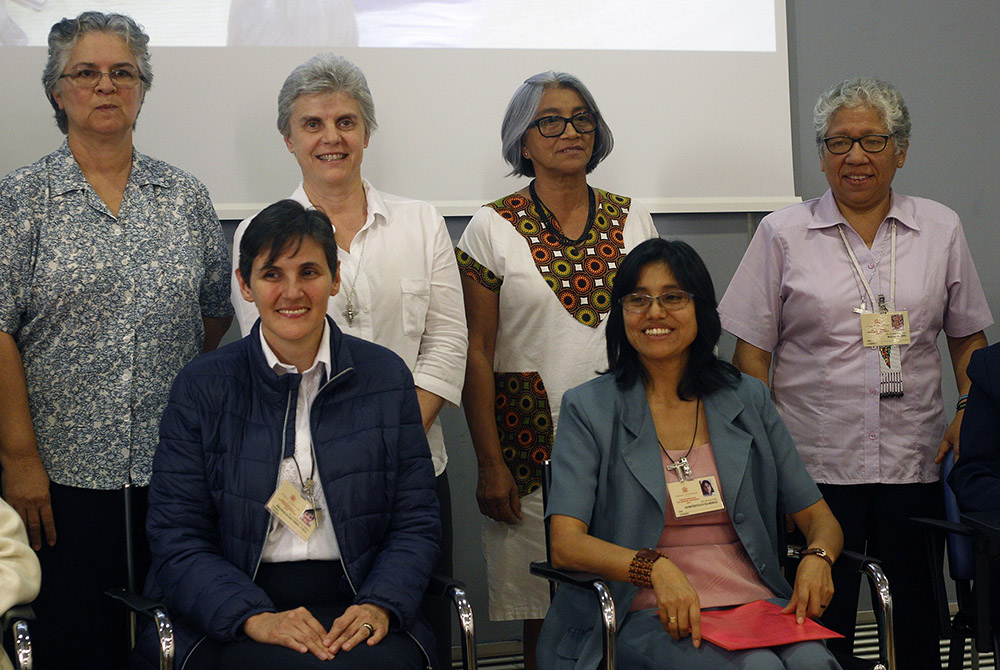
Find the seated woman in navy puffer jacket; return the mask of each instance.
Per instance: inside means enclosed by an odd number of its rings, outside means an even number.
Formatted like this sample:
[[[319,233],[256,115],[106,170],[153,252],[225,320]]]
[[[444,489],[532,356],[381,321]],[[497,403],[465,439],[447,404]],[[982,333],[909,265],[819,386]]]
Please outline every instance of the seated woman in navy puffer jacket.
[[[253,220],[241,241],[239,279],[244,299],[255,301],[261,317],[248,337],[192,362],[177,377],[161,424],[159,445],[154,459],[147,527],[154,560],[145,593],[166,603],[175,625],[178,668],[424,668],[432,665],[433,636],[417,611],[439,551],[440,526],[431,460],[411,375],[402,360],[386,348],[343,334],[326,315],[327,300],[341,287],[334,236],[327,216],[286,199],[267,208]],[[156,664],[152,631],[145,630],[138,647],[142,661]]]

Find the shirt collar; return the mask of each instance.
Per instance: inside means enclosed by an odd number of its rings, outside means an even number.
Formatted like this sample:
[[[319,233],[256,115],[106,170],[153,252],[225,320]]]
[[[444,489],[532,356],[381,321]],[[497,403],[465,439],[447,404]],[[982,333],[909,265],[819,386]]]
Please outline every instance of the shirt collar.
[[[61,195],[69,192],[83,190],[90,188],[89,183],[83,174],[65,139],[60,148],[51,154],[50,170],[51,180],[51,191],[53,195]],[[153,160],[133,149],[132,164],[128,182],[140,186],[152,184],[162,186],[168,185],[163,170],[159,168],[158,162]]]
[[[837,206],[832,190],[828,189],[818,201],[813,212],[813,216],[807,227],[811,229],[822,229],[848,223]],[[920,227],[916,220],[913,201],[909,198],[898,196],[894,191],[890,191],[890,207],[884,220],[894,220],[911,229],[919,232]]]
[[[300,374],[308,374],[321,368],[326,378],[330,378],[331,366],[330,334],[328,321],[324,321],[324,326],[319,349],[311,367],[307,370],[301,373],[295,366],[282,363],[275,354],[265,339],[262,327],[259,333],[260,342],[268,367],[280,376],[291,373]]]
[[[388,210],[382,195],[378,190],[374,188],[368,180],[361,178],[366,197],[367,205],[367,219],[361,230],[371,226],[384,224],[388,222]],[[309,200],[301,181],[297,188],[290,198],[309,209],[316,209]]]

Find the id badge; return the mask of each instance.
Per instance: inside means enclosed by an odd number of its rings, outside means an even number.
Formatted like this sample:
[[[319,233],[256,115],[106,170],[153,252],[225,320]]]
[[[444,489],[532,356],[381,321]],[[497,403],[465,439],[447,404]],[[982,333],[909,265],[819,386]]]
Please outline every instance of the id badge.
[[[910,334],[907,310],[879,313],[865,312],[860,315],[863,346],[868,347],[880,347],[896,345],[905,345],[910,343]]]
[[[282,523],[298,535],[303,541],[307,541],[317,526],[316,513],[308,499],[290,483],[286,479],[278,488],[266,504],[266,508]]]
[[[721,490],[715,477],[710,476],[706,477],[699,477],[681,482],[671,482],[667,484],[668,494],[676,519],[704,513],[723,510],[725,509],[721,494]]]

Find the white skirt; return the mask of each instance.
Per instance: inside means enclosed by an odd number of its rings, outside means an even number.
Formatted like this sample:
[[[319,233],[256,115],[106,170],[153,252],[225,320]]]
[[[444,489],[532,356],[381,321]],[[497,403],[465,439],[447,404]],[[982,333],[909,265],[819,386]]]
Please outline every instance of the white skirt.
[[[543,619],[548,609],[550,600],[548,581],[530,574],[529,568],[530,562],[546,560],[545,536],[544,531],[542,493],[539,489],[519,499],[523,518],[514,526],[485,517],[482,536],[489,590],[489,614],[492,621]]]

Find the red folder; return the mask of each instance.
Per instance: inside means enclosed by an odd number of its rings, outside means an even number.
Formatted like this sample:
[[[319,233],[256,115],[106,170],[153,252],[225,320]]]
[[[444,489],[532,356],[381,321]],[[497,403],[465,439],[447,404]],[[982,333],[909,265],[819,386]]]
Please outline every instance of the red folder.
[[[781,614],[782,606],[763,600],[758,600],[732,609],[701,611],[701,632],[703,639],[728,650],[740,650],[778,646],[806,641],[844,637],[808,618],[801,624],[797,623],[795,613]]]

